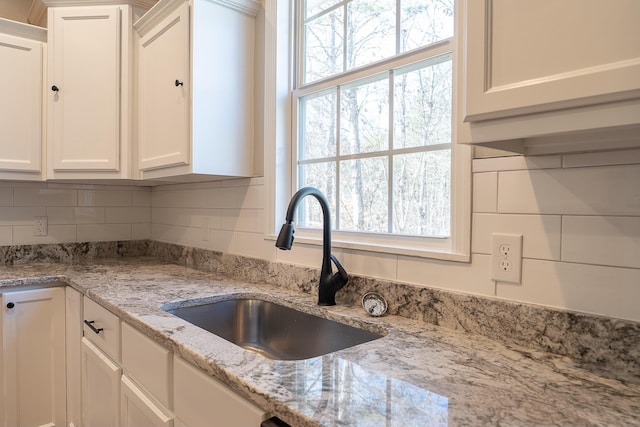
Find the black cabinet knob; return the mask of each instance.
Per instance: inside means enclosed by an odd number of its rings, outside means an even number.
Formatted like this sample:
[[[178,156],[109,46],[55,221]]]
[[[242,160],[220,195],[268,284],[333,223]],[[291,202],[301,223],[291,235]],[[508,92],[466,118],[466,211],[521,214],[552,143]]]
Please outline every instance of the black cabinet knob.
[[[175,85],[176,87],[181,86],[183,86],[183,82],[182,82],[177,79],[175,81]]]
[[[6,307],[9,309],[13,309],[15,306],[16,305],[12,302],[8,302],[10,303],[7,303]]]
[[[59,91],[59,88],[55,85],[54,84],[51,88],[52,91],[57,92]]]

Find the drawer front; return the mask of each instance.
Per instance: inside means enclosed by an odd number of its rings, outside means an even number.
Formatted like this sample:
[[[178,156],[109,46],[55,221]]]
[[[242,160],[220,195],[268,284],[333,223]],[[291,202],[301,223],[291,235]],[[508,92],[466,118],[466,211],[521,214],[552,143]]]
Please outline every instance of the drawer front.
[[[123,322],[122,327],[122,365],[125,372],[150,393],[163,405],[168,408],[172,408],[169,377],[172,357],[172,353],[128,324]]]
[[[120,362],[120,321],[118,317],[90,299],[86,297],[84,299],[84,321],[83,328],[84,336],[96,345],[114,360]]]

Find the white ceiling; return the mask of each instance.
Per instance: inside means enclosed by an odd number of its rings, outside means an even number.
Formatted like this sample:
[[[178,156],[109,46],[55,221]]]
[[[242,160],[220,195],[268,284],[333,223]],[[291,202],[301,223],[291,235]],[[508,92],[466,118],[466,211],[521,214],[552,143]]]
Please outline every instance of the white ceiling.
[[[43,25],[41,13],[44,6],[40,0],[0,0],[0,17],[10,19],[16,21],[28,23],[35,25]]]

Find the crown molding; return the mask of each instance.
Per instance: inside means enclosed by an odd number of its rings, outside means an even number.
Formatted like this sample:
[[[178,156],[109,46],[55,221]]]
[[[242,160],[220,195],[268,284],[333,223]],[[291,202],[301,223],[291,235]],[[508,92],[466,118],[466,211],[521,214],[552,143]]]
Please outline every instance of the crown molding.
[[[40,27],[6,19],[0,17],[0,33],[42,42],[47,42],[47,29]]]

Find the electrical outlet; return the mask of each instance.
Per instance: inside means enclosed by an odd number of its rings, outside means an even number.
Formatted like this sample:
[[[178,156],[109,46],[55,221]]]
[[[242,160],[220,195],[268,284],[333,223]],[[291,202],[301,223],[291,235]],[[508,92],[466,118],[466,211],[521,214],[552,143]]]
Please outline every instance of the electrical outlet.
[[[33,231],[33,235],[36,236],[44,236],[48,235],[48,219],[45,215],[45,217],[34,217]]]
[[[492,274],[491,278],[496,281],[521,284],[522,257],[522,235],[502,234],[492,234]]]

